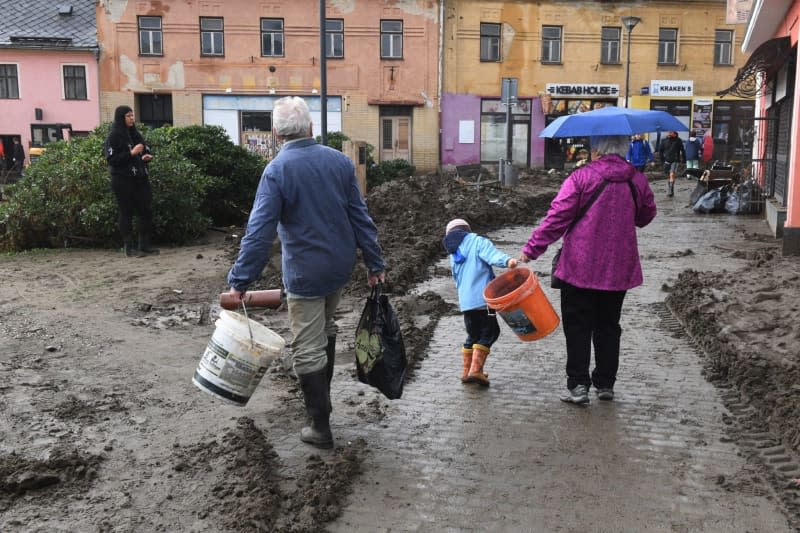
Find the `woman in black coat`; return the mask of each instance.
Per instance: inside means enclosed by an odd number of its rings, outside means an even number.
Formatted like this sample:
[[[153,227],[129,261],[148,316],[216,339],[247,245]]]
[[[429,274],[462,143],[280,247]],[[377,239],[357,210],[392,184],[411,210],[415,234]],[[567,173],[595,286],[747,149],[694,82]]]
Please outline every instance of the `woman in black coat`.
[[[149,247],[152,228],[152,194],[148,174],[147,164],[153,157],[143,138],[136,128],[133,110],[129,107],[124,105],[116,108],[110,132],[104,144],[105,157],[109,164],[112,190],[117,200],[119,211],[119,226],[124,242],[124,251],[127,256],[140,257],[149,254],[158,253],[158,249]],[[133,217],[135,213],[138,217],[138,226],[139,240],[138,247],[134,244],[133,231]]]

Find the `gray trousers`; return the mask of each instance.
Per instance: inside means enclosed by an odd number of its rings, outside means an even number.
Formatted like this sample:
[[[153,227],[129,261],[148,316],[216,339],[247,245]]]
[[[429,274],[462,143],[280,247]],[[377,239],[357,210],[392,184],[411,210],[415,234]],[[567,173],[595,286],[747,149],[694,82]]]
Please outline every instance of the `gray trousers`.
[[[328,337],[336,335],[337,329],[334,320],[334,315],[341,296],[341,288],[324,297],[316,298],[308,298],[287,294],[287,301],[290,324],[293,339],[290,345],[294,370],[297,375],[312,373],[325,368],[327,363],[326,347]]]

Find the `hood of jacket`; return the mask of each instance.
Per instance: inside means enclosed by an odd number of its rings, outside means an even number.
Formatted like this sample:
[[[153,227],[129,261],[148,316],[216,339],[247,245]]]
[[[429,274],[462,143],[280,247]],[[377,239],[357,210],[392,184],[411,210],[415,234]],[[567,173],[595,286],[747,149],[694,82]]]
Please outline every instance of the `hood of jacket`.
[[[629,163],[621,156],[617,154],[606,154],[589,164],[587,167],[603,176],[605,180],[612,182],[623,182],[630,181],[637,172],[634,166]]]
[[[443,239],[442,243],[448,254],[453,254],[455,263],[460,263],[465,260],[464,256],[459,253],[458,249],[462,241],[470,233],[461,229],[455,229],[447,234]]]

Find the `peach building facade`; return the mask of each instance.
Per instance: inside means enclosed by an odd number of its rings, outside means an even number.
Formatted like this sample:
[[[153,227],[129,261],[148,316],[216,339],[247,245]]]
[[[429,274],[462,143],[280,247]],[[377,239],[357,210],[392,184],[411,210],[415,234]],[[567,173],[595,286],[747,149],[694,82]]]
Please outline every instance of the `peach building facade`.
[[[275,152],[270,123],[273,101],[288,94],[303,97],[311,107],[315,134],[321,129],[320,15],[318,1],[239,0],[155,1],[99,0],[97,11],[98,39],[102,44],[100,63],[101,117],[109,121],[117,104],[128,104],[136,110],[137,120],[153,125],[215,124],[225,128],[234,142],[269,156]],[[326,4],[325,26],[327,105],[327,129],[373,145],[375,160],[406,159],[423,171],[438,167],[438,86],[439,2],[423,0],[412,1],[328,0]]]

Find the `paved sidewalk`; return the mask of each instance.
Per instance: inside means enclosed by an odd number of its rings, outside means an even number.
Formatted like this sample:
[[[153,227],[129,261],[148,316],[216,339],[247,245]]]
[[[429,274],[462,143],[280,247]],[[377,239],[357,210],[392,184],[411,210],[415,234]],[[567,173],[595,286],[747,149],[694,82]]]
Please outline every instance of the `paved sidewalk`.
[[[680,182],[674,200],[664,196],[665,182],[656,182],[659,217],[639,234],[646,285],[630,292],[624,305],[621,365],[614,403],[595,400],[583,409],[557,400],[565,385],[563,329],[538,342],[522,343],[505,325],[486,367],[493,383],[488,390],[463,385],[458,381],[463,324],[460,316],[442,317],[427,355],[400,401],[386,402],[386,418],[374,423],[353,419],[333,419],[337,439],[365,438],[371,449],[347,509],[329,531],[575,531],[586,532],[707,531],[792,531],[772,492],[726,429],[731,417],[722,399],[726,393],[702,378],[700,355],[665,306],[662,285],[672,282],[683,269],[714,270],[741,268],[745,264],[730,253],[749,244],[741,240],[741,232],[767,233],[762,220],[724,215],[695,215],[683,206],[694,183]],[[500,248],[515,255],[533,227],[507,229],[490,235]],[[418,289],[439,291],[449,302],[457,299],[450,279],[434,279]],[[534,270],[548,271],[551,251],[531,265]],[[364,386],[339,379],[338,386],[354,390]],[[558,291],[546,289],[558,311]]]

